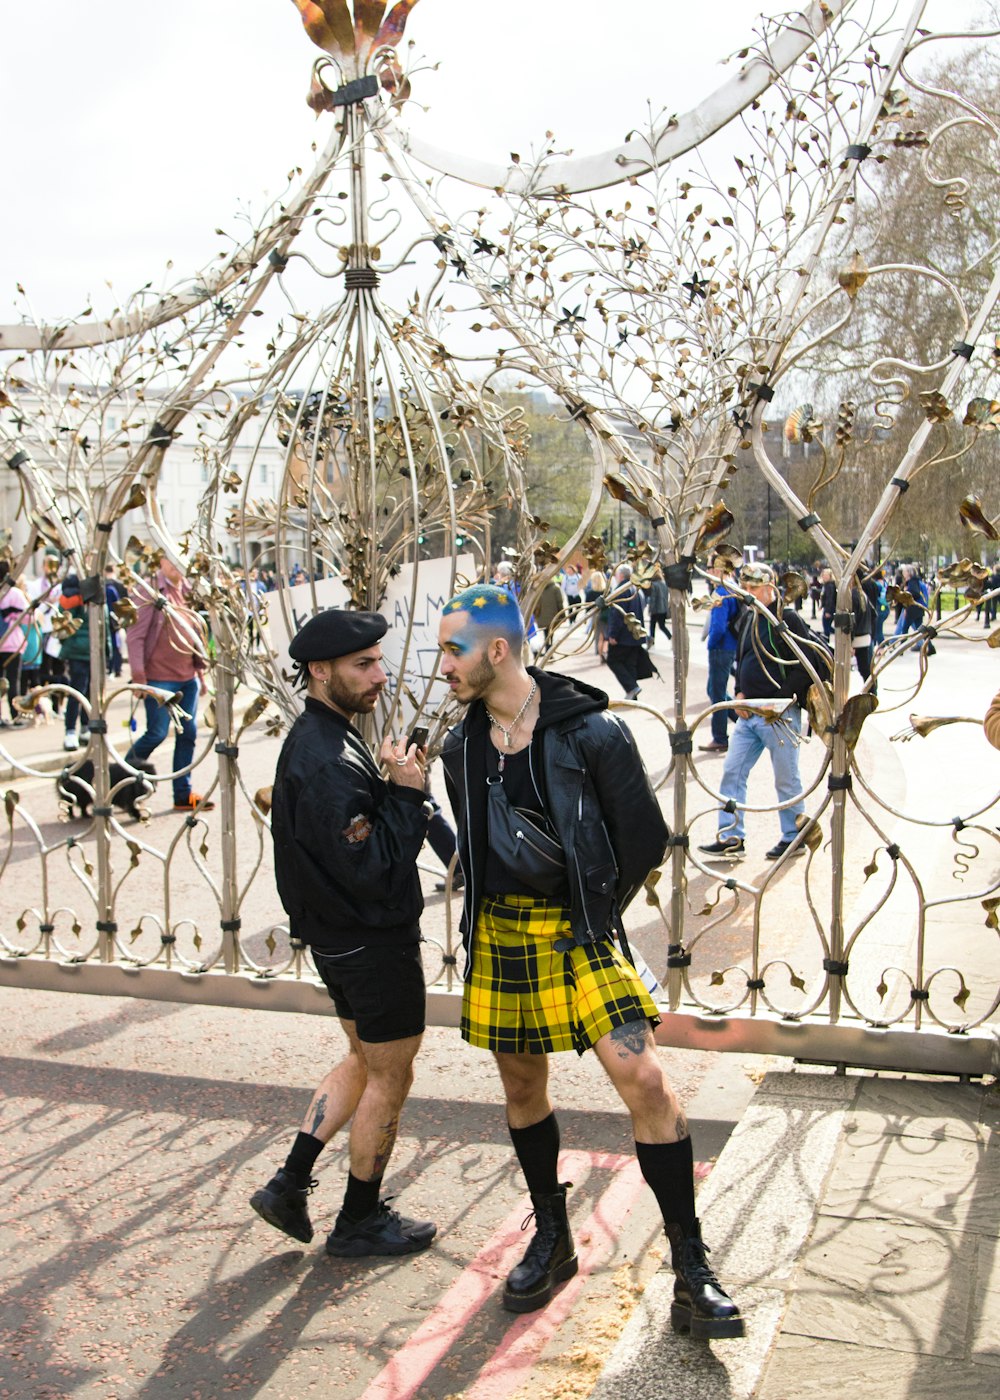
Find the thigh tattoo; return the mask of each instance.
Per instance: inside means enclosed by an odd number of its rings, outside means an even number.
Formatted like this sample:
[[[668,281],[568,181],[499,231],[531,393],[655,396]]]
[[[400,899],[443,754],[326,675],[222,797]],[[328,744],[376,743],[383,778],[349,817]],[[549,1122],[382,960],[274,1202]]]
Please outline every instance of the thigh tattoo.
[[[642,1055],[649,1041],[650,1033],[648,1022],[644,1021],[631,1021],[611,1029],[610,1038],[616,1042],[617,1055],[621,1059],[627,1059],[629,1055]]]

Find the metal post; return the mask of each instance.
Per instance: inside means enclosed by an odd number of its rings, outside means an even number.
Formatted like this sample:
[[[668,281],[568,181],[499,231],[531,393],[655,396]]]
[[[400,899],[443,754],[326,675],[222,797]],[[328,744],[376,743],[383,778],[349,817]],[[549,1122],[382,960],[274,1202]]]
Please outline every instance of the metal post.
[[[686,595],[685,590],[670,588],[669,597],[672,634],[675,733],[687,729],[686,714],[686,686],[689,652],[686,618]],[[669,933],[671,945],[683,945],[685,918],[685,896],[687,885],[685,867],[686,853],[681,845],[671,847],[670,869],[671,883]],[[673,835],[684,834],[687,825],[686,806],[688,767],[688,756],[677,754],[674,761],[673,788]],[[675,1011],[680,1008],[683,986],[683,970],[679,967],[670,967],[667,974],[666,985],[670,1010]]]
[[[239,898],[236,831],[237,760],[238,752],[235,741],[234,722],[235,677],[229,659],[236,649],[230,646],[222,656],[218,647],[214,672],[217,733],[216,750],[219,766],[219,778],[222,872],[221,893],[222,959],[225,972],[231,974],[239,971],[241,961],[239,935]],[[213,626],[217,628],[226,626],[219,617],[213,617]]]
[[[106,594],[102,575],[98,573],[80,583],[89,592],[86,603],[89,632],[90,668],[89,699],[90,750],[94,766],[93,778],[95,818],[94,825],[97,884],[97,919],[99,959],[103,964],[115,961],[115,932],[111,851],[109,758],[106,737],[107,719],[106,696]]]

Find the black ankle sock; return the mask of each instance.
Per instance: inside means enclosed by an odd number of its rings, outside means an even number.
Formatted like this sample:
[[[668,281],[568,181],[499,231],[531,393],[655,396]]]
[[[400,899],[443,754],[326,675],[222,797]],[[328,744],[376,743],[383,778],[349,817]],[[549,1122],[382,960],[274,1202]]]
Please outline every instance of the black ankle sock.
[[[303,1186],[307,1185],[318,1157],[325,1145],[322,1141],[310,1134],[299,1131],[284,1166],[285,1171],[294,1176]]]
[[[343,1214],[350,1220],[357,1223],[371,1215],[377,1209],[382,1181],[381,1177],[374,1181],[362,1181],[349,1172],[342,1208]]]
[[[507,1124],[520,1166],[532,1195],[545,1196],[554,1194],[559,1189],[558,1174],[558,1156],[560,1144],[560,1135],[555,1113],[551,1112],[546,1118],[525,1128],[516,1129]]]
[[[677,1142],[664,1144],[635,1143],[637,1157],[642,1175],[654,1193],[665,1224],[679,1224],[686,1235],[691,1233],[696,1217],[694,1190],[693,1155],[691,1139],[687,1137]]]

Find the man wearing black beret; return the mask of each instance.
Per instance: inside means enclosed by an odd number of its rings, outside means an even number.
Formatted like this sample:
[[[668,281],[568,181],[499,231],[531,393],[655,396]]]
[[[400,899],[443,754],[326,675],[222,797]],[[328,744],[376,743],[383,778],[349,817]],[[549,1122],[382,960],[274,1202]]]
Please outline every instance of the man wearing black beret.
[[[400,1113],[412,1082],[412,1064],[424,1031],[425,991],[419,941],[419,920],[423,904],[415,860],[427,833],[429,812],[424,799],[425,754],[414,745],[384,739],[380,756],[389,780],[385,780],[351,719],[372,713],[387,680],[379,644],[388,626],[379,614],[331,609],[312,617],[292,640],[289,651],[306,691],[305,708],[286,738],[277,764],[271,810],[276,882],[293,937],[308,944],[348,1040],[348,1052],[318,1086],[284,1166],[251,1199],[252,1208],[268,1223],[303,1243],[313,1239],[306,1198],[316,1183],[311,1174],[322,1148],[350,1120],[350,1167],[344,1201],[325,1249],[334,1256],[403,1255],[427,1248],[436,1233],[435,1224],[406,1219],[380,1199],[380,1187],[396,1138]]]

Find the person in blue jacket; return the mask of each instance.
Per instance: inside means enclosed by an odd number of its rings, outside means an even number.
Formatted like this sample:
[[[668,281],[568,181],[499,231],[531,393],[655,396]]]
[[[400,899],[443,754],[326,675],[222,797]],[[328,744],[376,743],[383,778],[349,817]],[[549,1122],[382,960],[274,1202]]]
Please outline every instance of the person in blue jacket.
[[[738,597],[729,589],[724,580],[726,569],[721,560],[715,559],[707,571],[718,581],[713,591],[714,604],[710,614],[707,640],[708,654],[708,672],[707,693],[712,704],[721,704],[729,698],[729,681],[733,668],[737,646],[737,624],[741,607]],[[730,711],[722,708],[711,715],[711,741],[698,747],[705,752],[724,753],[728,752],[728,729]]]

